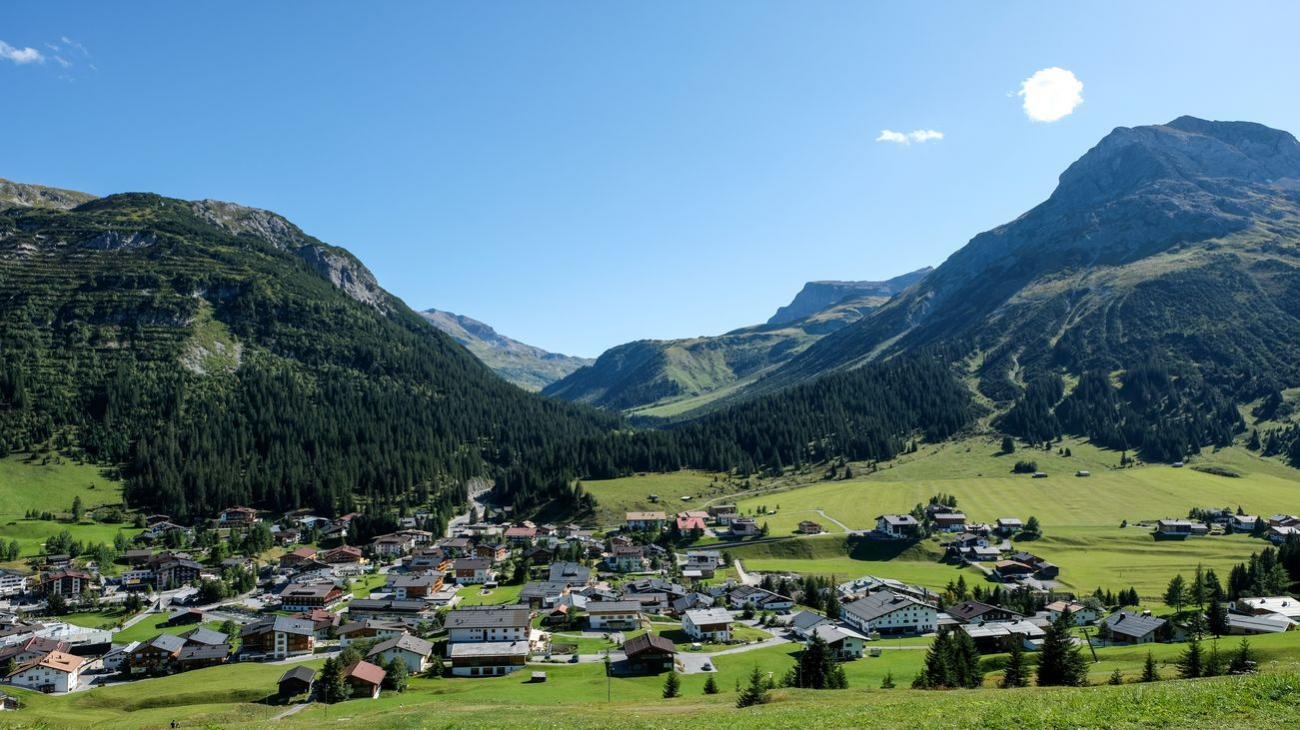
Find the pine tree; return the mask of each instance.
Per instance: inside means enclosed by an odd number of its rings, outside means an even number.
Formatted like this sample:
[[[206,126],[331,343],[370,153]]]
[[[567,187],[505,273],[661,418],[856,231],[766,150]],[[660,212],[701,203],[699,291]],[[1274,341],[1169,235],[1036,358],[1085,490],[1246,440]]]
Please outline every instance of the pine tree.
[[[1013,641],[1008,654],[1008,658],[1000,685],[1003,688],[1017,688],[1027,686],[1029,680],[1024,651],[1020,641]]]
[[[1216,637],[1220,637],[1229,633],[1229,618],[1226,604],[1220,601],[1216,600],[1211,603],[1207,616],[1207,625],[1208,631]]]
[[[326,660],[321,670],[321,675],[317,682],[318,691],[321,701],[327,703],[335,703],[347,699],[349,694],[347,682],[343,675],[342,668],[336,660],[331,658]]]
[[[1108,684],[1113,685],[1122,685],[1124,682],[1123,675],[1120,669],[1116,668],[1109,677]]]
[[[955,686],[965,688],[974,689],[982,685],[983,675],[980,664],[980,654],[972,638],[965,631],[956,631],[949,647],[950,656],[949,663]]]
[[[1180,677],[1186,679],[1203,676],[1204,670],[1204,657],[1199,639],[1193,638],[1188,644],[1186,649],[1180,657],[1177,663],[1179,670]]]
[[[880,687],[882,689],[893,689],[896,687],[892,671],[888,671],[882,680]]]
[[[672,699],[680,696],[680,680],[675,671],[669,671],[665,679],[662,695],[664,699]]]
[[[1062,612],[1046,631],[1039,657],[1037,676],[1038,686],[1081,686],[1086,684],[1087,672],[1086,662],[1079,647],[1072,642],[1071,631],[1073,623],[1070,612],[1067,610]]]
[[[1152,652],[1148,651],[1144,664],[1143,670],[1140,679],[1141,682],[1155,682],[1161,679],[1158,670],[1157,665]]]
[[[1228,672],[1235,675],[1253,673],[1256,667],[1256,663],[1250,650],[1250,646],[1247,639],[1243,638],[1240,643],[1238,651],[1234,655],[1228,666]]]
[[[405,692],[409,683],[409,669],[403,660],[399,657],[394,657],[385,667],[386,673],[383,682],[383,688],[399,693]]]
[[[756,664],[750,674],[747,686],[737,694],[737,707],[742,708],[767,703],[770,698],[765,679]]]
[[[1188,594],[1185,581],[1181,574],[1177,574],[1171,579],[1166,589],[1164,596],[1164,602],[1168,605],[1174,608],[1176,613],[1181,613],[1184,605],[1187,599]]]
[[[950,658],[950,638],[948,632],[940,632],[932,643],[927,653],[922,671],[913,681],[913,688],[922,689],[942,689],[956,686],[949,662]]]
[[[704,694],[709,695],[719,694],[719,689],[714,676],[711,673],[707,678],[704,684],[703,689]]]

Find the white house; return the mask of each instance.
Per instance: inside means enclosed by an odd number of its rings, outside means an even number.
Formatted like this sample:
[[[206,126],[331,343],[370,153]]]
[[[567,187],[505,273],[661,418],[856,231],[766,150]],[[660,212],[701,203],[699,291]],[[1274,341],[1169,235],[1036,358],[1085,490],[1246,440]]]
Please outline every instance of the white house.
[[[937,628],[938,612],[934,606],[904,595],[885,590],[873,593],[843,606],[842,620],[864,634],[878,633],[883,634],[920,634],[932,632]]]
[[[1098,620],[1099,616],[1097,611],[1077,602],[1056,601],[1046,605],[1045,609],[1052,621],[1056,621],[1067,608],[1070,612],[1072,622],[1077,626],[1091,625]]]
[[[86,663],[83,658],[61,652],[52,652],[30,663],[20,666],[7,677],[8,681],[18,686],[45,692],[64,693],[78,689],[82,669]]]
[[[587,607],[589,626],[591,630],[632,630],[640,627],[641,611],[642,605],[640,601],[612,601],[588,602]]]
[[[689,610],[683,614],[682,623],[683,630],[688,636],[697,641],[705,641],[718,643],[731,641],[730,628],[732,620],[731,614],[725,608],[714,608]]]
[[[876,530],[880,534],[893,538],[906,538],[915,537],[919,532],[919,522],[911,515],[904,515],[891,514],[878,516]]]
[[[404,663],[411,674],[419,674],[428,669],[430,658],[433,652],[433,644],[423,639],[408,634],[404,634],[386,640],[374,646],[367,655],[367,659],[376,664],[380,658],[385,666],[395,659],[399,659]]]
[[[840,659],[862,658],[867,638],[856,631],[845,627],[841,627],[828,623],[822,623],[813,628],[810,635],[821,638]]]
[[[530,633],[530,612],[527,608],[501,607],[484,607],[453,610],[447,615],[444,625],[448,632],[450,643],[483,642],[503,642],[528,641]]]

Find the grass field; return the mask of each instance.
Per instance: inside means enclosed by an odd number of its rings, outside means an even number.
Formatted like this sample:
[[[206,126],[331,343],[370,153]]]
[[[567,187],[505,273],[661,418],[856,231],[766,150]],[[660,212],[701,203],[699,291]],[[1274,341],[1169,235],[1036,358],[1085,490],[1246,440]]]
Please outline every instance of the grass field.
[[[518,597],[524,586],[520,585],[504,585],[490,590],[485,596],[482,586],[474,585],[462,587],[457,593],[461,600],[459,605],[465,606],[488,605],[501,605],[514,604],[518,601]]]
[[[602,526],[613,526],[623,523],[627,511],[664,511],[671,514],[688,509],[702,509],[699,505],[708,500],[735,492],[740,486],[701,472],[684,471],[666,474],[645,474],[607,480],[583,481],[583,487],[597,499],[597,523]],[[659,499],[657,503],[650,500],[650,495],[658,495]],[[681,500],[683,496],[693,497],[688,501]]]
[[[1175,572],[1191,572],[1199,562],[1225,576],[1229,568],[1266,544],[1241,536],[1195,538],[1184,542],[1155,542],[1148,531],[1135,526],[1120,529],[1121,523],[1185,516],[1192,507],[1243,507],[1248,513],[1265,514],[1300,511],[1300,472],[1234,447],[1198,458],[1182,469],[1160,464],[1118,469],[1118,454],[1098,450],[1085,443],[1069,442],[1073,457],[1037,452],[998,456],[993,441],[971,440],[928,448],[876,473],[842,481],[822,482],[739,501],[741,511],[776,510],[759,518],[769,524],[770,535],[790,534],[799,521],[820,510],[854,530],[872,529],[878,514],[905,511],[939,493],[955,494],[960,508],[974,521],[991,522],[1002,516],[1039,517],[1045,538],[1023,546],[1062,566],[1061,583],[1072,589],[1089,591],[1098,586],[1117,590],[1132,585],[1146,598],[1158,595]],[[755,546],[733,550],[754,570],[800,570],[799,561],[805,560],[805,572],[848,574],[873,573],[938,587],[954,576],[952,567],[918,565],[918,555],[902,556],[877,564],[818,549],[801,556],[794,547],[769,548],[767,552],[785,551],[790,555],[769,554]],[[1013,461],[1032,458],[1051,476],[1042,480],[1007,474]],[[1223,466],[1242,475],[1238,478],[1211,475],[1190,467],[1204,464]],[[1072,476],[1079,468],[1092,472],[1090,478]],[[819,537],[823,545],[835,538]]]
[[[77,463],[67,458],[54,455],[33,457],[23,454],[0,458],[0,540],[18,540],[23,558],[43,554],[45,539],[66,529],[77,540],[87,544],[103,542],[111,543],[120,529],[129,536],[139,532],[128,524],[102,524],[85,521],[76,525],[57,521],[23,519],[28,510],[48,511],[60,515],[69,514],[74,498],[80,496],[87,513],[99,506],[119,504],[121,500],[121,484],[105,477],[99,467]]]
[[[667,727],[683,722],[710,727],[781,727],[811,723],[827,727],[901,725],[960,727],[974,726],[1063,727],[1185,726],[1187,717],[1218,727],[1300,718],[1295,691],[1300,632],[1251,639],[1266,676],[1067,690],[1028,689],[1011,691],[992,689],[999,674],[990,670],[984,690],[953,692],[917,692],[905,689],[921,667],[925,652],[919,648],[885,650],[880,657],[867,657],[845,664],[850,690],[831,692],[776,690],[773,704],[740,712],[734,708],[734,686],[754,668],[779,678],[794,662],[795,647],[788,645],[714,657],[719,696],[703,696],[704,675],[681,676],[683,697],[670,701],[661,700],[662,676],[606,679],[601,664],[533,666],[548,673],[546,683],[528,683],[526,674],[486,679],[414,678],[406,694],[385,693],[378,701],[357,700],[330,706],[313,705],[279,723],[291,728],[354,723],[377,728],[415,727],[590,726],[615,722],[628,727]],[[184,726],[263,726],[285,707],[265,701],[285,666],[244,663],[62,696],[46,696],[14,689],[29,706],[5,721],[49,727],[165,727],[174,719]],[[1116,667],[1133,679],[1149,649],[1163,664],[1183,651],[1181,644],[1100,649],[1101,662],[1090,665],[1090,680],[1100,684]],[[885,674],[892,674],[900,690],[877,690]],[[1000,657],[988,657],[985,668],[998,667]],[[1235,639],[1228,639],[1221,650],[1235,649]],[[1161,673],[1172,677],[1173,669],[1164,664]]]

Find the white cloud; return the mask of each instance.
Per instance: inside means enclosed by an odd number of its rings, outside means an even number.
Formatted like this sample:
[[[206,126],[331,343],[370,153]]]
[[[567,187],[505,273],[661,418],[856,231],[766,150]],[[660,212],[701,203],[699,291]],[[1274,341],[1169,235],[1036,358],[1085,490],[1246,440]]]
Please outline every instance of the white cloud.
[[[40,63],[44,61],[44,57],[40,52],[35,49],[30,47],[22,48],[16,48],[3,41],[0,41],[0,59],[7,60],[20,65],[36,62]]]
[[[1023,81],[1018,95],[1023,98],[1023,107],[1026,114],[1032,121],[1049,122],[1057,121],[1072,113],[1083,101],[1082,93],[1083,84],[1071,71],[1056,67],[1049,67],[1038,71]]]
[[[940,131],[929,129],[920,129],[907,133],[884,129],[874,141],[879,142],[886,142],[904,145],[908,145],[914,142],[921,143],[932,140],[940,140],[944,138],[944,134]]]
[[[61,56],[54,56],[55,61],[59,63],[64,69],[71,67],[72,63],[66,59]]]

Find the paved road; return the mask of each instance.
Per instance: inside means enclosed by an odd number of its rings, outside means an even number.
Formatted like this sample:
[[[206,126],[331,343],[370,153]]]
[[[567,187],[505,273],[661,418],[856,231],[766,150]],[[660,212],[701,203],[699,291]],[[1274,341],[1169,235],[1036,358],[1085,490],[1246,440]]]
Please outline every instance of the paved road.
[[[738,578],[742,585],[754,586],[760,583],[761,579],[754,575],[748,573],[744,570],[741,559],[733,559],[733,566],[737,573]]]

